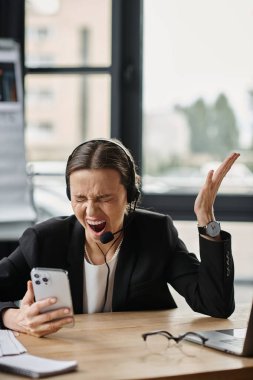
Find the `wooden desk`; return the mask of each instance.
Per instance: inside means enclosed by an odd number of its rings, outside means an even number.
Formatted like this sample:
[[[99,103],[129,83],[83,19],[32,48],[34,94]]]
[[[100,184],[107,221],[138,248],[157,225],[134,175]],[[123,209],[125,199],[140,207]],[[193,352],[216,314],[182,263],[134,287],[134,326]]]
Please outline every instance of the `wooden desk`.
[[[211,318],[193,312],[180,309],[168,311],[115,313],[84,315],[76,315],[76,324],[74,328],[63,329],[57,333],[48,337],[40,339],[21,334],[19,338],[31,354],[50,358],[72,360],[77,360],[80,369],[76,372],[54,377],[56,379],[73,380],[90,379],[95,380],[112,379],[187,379],[195,380],[204,379],[234,379],[238,380],[253,379],[253,358],[242,358],[220,352],[188,342],[184,343],[193,346],[194,356],[190,357],[185,356],[180,350],[176,349],[171,354],[169,349],[165,355],[153,355],[148,352],[142,339],[141,333],[157,329],[165,329],[174,334],[182,333],[187,331],[219,328],[246,327],[250,307],[242,304],[235,312],[229,320]],[[0,373],[0,379],[17,379],[17,376]]]

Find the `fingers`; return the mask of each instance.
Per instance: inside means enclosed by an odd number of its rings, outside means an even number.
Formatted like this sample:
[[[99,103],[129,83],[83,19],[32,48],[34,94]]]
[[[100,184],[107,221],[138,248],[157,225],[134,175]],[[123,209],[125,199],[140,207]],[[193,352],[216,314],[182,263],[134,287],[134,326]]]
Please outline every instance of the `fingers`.
[[[214,173],[214,170],[210,170],[207,175],[204,186],[207,186],[207,188],[212,181]]]
[[[55,297],[50,297],[52,298],[46,298],[42,300],[35,302],[31,307],[30,311],[31,315],[36,315],[44,312],[42,311],[55,304],[56,304],[57,300]]]
[[[240,155],[239,153],[232,153],[226,158],[216,170],[210,170],[207,175],[205,182],[203,186],[200,190],[195,201],[194,207],[194,211],[200,224],[203,225],[211,220],[215,219],[214,218],[213,206],[216,198],[217,193],[222,182],[224,178],[233,165]]]
[[[38,303],[34,303],[29,309],[24,317],[20,320],[18,324],[23,330],[25,332],[31,335],[41,337],[39,336],[44,336],[57,331],[62,327],[67,324],[73,323],[73,315],[70,309],[66,308],[63,308],[56,310],[40,314],[37,312],[41,309],[41,305],[38,305]]]
[[[48,298],[37,302],[35,302],[31,305],[23,303],[22,313],[19,318],[18,325],[23,330],[21,331],[34,336],[41,337],[57,331],[63,326],[70,323],[73,323],[73,315],[72,311],[68,308],[63,308],[46,312],[42,312],[46,308],[56,303],[56,298]]]
[[[27,283],[27,290],[24,297],[23,298],[21,302],[21,307],[26,305],[30,305],[34,303],[34,294],[33,290],[32,281],[29,280]]]
[[[26,308],[25,316],[28,318],[34,318],[36,317],[40,324],[46,321],[64,317],[67,315],[65,314],[71,314],[71,312],[69,308],[62,308],[46,312],[43,311],[57,302],[57,299],[53,297],[54,298],[48,298],[34,303],[28,308]]]
[[[224,178],[240,155],[239,153],[232,153],[224,160],[216,170],[212,170],[208,173],[205,185],[206,186],[210,187],[210,190],[215,194],[218,190]]]
[[[34,294],[33,285],[31,280],[30,279],[27,283],[27,291],[28,289],[30,293],[31,291],[31,295],[32,293],[34,297]]]
[[[239,158],[240,154],[238,153],[232,153],[227,157],[217,169],[214,173],[214,180],[222,180],[231,168],[236,160]]]
[[[73,317],[67,317],[56,320],[51,320],[48,322],[40,324],[41,323],[37,324],[39,322],[35,320],[31,320],[29,323],[28,321],[23,323],[22,327],[24,330],[24,332],[30,335],[37,337],[42,337],[56,332],[62,328],[64,326],[68,324],[73,323]]]

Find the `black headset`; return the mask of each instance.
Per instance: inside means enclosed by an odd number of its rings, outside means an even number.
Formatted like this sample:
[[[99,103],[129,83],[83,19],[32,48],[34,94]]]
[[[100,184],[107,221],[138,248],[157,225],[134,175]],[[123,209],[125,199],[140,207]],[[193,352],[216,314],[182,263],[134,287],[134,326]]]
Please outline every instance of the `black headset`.
[[[67,175],[67,169],[69,162],[73,157],[73,156],[80,147],[87,144],[92,142],[97,143],[102,142],[113,144],[119,147],[124,153],[128,161],[129,165],[131,169],[131,174],[130,183],[127,189],[127,201],[130,205],[133,201],[136,204],[140,195],[140,192],[136,184],[136,180],[135,165],[133,159],[129,153],[120,142],[117,142],[117,140],[106,139],[104,138],[98,139],[93,139],[86,141],[82,143],[76,147],[68,158],[67,162],[65,175],[66,183],[66,193],[69,200],[71,200],[70,185],[69,177]]]

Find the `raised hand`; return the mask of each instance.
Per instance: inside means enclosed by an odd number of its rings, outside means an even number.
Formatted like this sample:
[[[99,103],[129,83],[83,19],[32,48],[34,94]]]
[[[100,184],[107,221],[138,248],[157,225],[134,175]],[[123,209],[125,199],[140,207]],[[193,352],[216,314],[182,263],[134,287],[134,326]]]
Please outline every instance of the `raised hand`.
[[[202,226],[206,225],[209,222],[215,219],[213,206],[220,186],[224,178],[234,163],[240,155],[239,153],[233,153],[227,157],[216,170],[210,170],[208,174],[205,182],[203,186],[200,190],[195,201],[194,207],[194,211],[196,215],[199,225]]]

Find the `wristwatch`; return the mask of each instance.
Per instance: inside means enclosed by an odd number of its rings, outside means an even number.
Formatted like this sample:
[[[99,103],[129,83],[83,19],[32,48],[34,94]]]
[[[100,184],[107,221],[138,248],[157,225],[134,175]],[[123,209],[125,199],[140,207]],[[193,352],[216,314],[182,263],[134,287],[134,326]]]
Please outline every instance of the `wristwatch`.
[[[198,226],[198,230],[200,234],[205,235],[212,237],[215,237],[219,235],[221,230],[220,223],[216,221],[211,221],[205,226]]]

